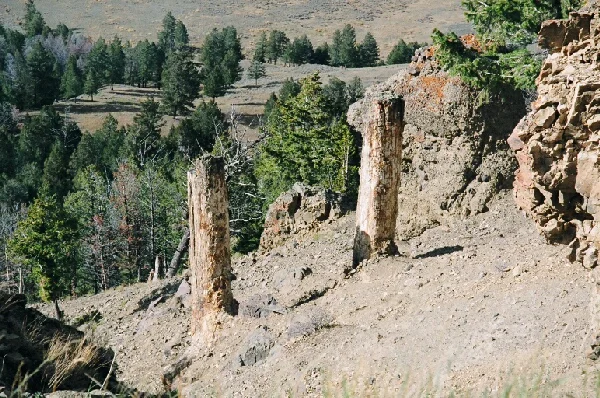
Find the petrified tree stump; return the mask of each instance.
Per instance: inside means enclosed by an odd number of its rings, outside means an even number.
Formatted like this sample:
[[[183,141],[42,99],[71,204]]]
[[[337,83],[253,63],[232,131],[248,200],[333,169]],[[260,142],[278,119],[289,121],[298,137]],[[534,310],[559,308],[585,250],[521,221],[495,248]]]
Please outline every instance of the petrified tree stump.
[[[212,339],[219,323],[219,317],[224,313],[233,313],[234,307],[234,301],[231,289],[231,262],[228,205],[228,196],[226,187],[224,163],[223,159],[205,156],[195,162],[195,170],[188,172],[188,192],[190,237],[189,254],[191,274],[192,314],[191,330],[193,334],[197,334],[208,340]]]
[[[365,259],[369,259],[374,254],[392,254],[398,251],[394,241],[396,222],[398,210],[398,189],[400,181],[402,149],[402,136],[404,125],[404,102],[402,98],[374,99],[365,115],[362,126],[363,144],[361,156],[360,184],[357,208],[357,222],[353,254],[353,262],[355,266]]]

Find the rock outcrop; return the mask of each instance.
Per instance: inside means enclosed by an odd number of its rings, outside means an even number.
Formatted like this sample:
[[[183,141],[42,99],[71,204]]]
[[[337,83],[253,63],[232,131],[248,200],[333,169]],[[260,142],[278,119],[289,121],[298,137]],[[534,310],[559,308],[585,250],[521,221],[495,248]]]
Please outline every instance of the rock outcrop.
[[[402,160],[396,229],[400,238],[416,236],[428,228],[440,224],[449,216],[463,216],[486,211],[488,202],[500,189],[510,188],[516,164],[506,141],[512,129],[526,112],[525,102],[521,95],[517,94],[500,104],[493,98],[485,102],[481,92],[470,88],[458,78],[450,76],[438,67],[432,47],[418,50],[409,69],[394,76],[384,83],[368,89],[364,99],[351,106],[347,120],[361,132],[371,118],[373,101],[383,96],[403,98],[405,104]]]
[[[515,151],[519,166],[514,185],[514,195],[518,206],[535,221],[544,237],[550,242],[567,244],[571,247],[570,260],[583,263],[586,268],[597,267],[600,247],[600,63],[600,18],[589,12],[571,13],[569,20],[547,21],[542,25],[539,44],[549,50],[550,54],[544,63],[538,81],[538,98],[533,104],[533,109],[518,125],[508,141],[511,147]]]
[[[341,195],[329,190],[307,186],[297,182],[290,190],[281,194],[270,206],[267,213],[260,242],[260,250],[267,251],[281,245],[293,236],[299,234],[307,233],[315,230],[322,224],[338,218],[344,214],[344,205]]]
[[[85,341],[83,333],[54,319],[48,318],[34,309],[26,308],[26,298],[22,295],[14,295],[0,292],[0,356],[2,360],[0,376],[0,387],[5,387],[4,393],[17,396],[30,392],[49,392],[59,390],[73,390],[86,391],[100,387],[93,382],[105,383],[104,388],[116,387],[114,378],[108,377],[110,370],[117,370],[111,366],[114,356],[113,352]]]

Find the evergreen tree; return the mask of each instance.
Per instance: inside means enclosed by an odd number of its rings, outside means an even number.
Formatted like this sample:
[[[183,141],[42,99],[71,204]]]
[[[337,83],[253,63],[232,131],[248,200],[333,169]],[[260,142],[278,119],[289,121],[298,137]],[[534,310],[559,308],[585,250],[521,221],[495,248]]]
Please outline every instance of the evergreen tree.
[[[312,44],[306,35],[294,39],[292,43],[288,46],[286,50],[285,57],[286,62],[299,65],[307,63],[312,62],[314,56],[314,52]]]
[[[21,261],[33,267],[33,275],[39,287],[39,295],[42,300],[54,302],[57,318],[62,319],[61,311],[58,306],[58,299],[74,289],[73,288],[77,281],[73,277],[77,274],[72,272],[78,263],[75,261],[77,234],[75,221],[62,208],[55,197],[42,195],[36,199],[28,211],[27,217],[18,224],[17,229],[9,242],[9,251],[16,261]]]
[[[181,20],[177,20],[175,27],[174,36],[175,48],[179,49],[183,49],[189,45],[189,35],[187,29],[185,25]]]
[[[379,60],[379,49],[377,43],[371,33],[367,32],[359,48],[359,52],[360,64],[361,67],[371,67],[376,66]]]
[[[27,66],[29,70],[29,74],[31,79],[32,93],[32,105],[37,107],[52,104],[58,96],[58,91],[60,86],[60,82],[59,78],[56,74],[55,65],[55,58],[50,52],[46,50],[40,42],[33,45],[31,52],[27,55]]]
[[[91,134],[84,134],[75,151],[72,156],[70,165],[73,175],[93,165],[95,170],[103,175],[106,180],[112,178],[113,173],[117,171],[119,161],[122,156],[122,150],[126,133],[124,128],[119,128],[118,122],[112,115],[108,115],[105,119],[100,129]]]
[[[125,141],[125,145],[129,156],[138,166],[143,167],[147,162],[156,158],[160,151],[162,145],[160,132],[163,125],[161,113],[159,111],[159,104],[153,97],[141,103],[142,108],[140,113],[133,117],[133,125],[128,127]]]
[[[355,30],[351,25],[347,24],[342,31],[336,30],[334,34],[333,42],[329,50],[331,65],[336,66],[355,67],[360,65],[358,49],[356,43],[356,35]]]
[[[209,70],[203,69],[203,94],[214,99],[225,94],[226,92],[226,86],[224,78],[224,74],[221,67],[217,66]]]
[[[260,190],[269,203],[294,183],[298,181],[342,191],[355,191],[357,168],[351,161],[356,155],[356,144],[347,124],[328,112],[328,103],[323,93],[318,73],[302,80],[300,94],[278,103],[268,119],[265,129],[267,137],[259,149],[256,171]]]
[[[53,35],[55,36],[59,36],[64,40],[62,41],[66,43],[71,33],[71,31],[68,27],[68,26],[62,23],[59,23],[55,29],[53,31]]]
[[[77,58],[72,54],[69,58],[65,72],[62,77],[60,89],[62,98],[71,98],[79,96],[83,93],[83,84],[82,80],[81,73],[77,65]]]
[[[99,38],[94,44],[87,58],[85,70],[87,77],[91,71],[99,82],[100,86],[108,82],[110,75],[111,60],[109,54],[108,46],[103,38]]]
[[[161,75],[158,74],[160,69],[159,60],[159,50],[155,43],[151,43],[147,40],[139,42],[136,46],[135,53],[137,68],[137,76],[138,84],[142,87],[146,87],[150,81],[159,82]]]
[[[388,56],[386,63],[389,65],[396,64],[410,63],[414,54],[417,49],[426,45],[425,43],[421,44],[416,42],[412,42],[407,44],[402,38],[394,47]]]
[[[354,103],[363,97],[365,90],[361,80],[359,77],[354,77],[347,85],[348,104],[350,105]]]
[[[278,59],[284,55],[288,45],[289,45],[289,40],[283,31],[274,30],[270,32],[270,34],[267,43],[266,55],[268,62],[276,64]]]
[[[7,77],[7,89],[6,89],[10,102],[15,105],[18,109],[23,110],[33,106],[33,94],[34,90],[33,83],[30,71],[26,61],[19,51],[15,51],[13,56],[8,58],[10,62],[7,62],[8,66]]]
[[[83,88],[85,94],[90,96],[90,99],[93,103],[93,95],[97,94],[102,85],[102,80],[94,69],[90,69],[87,73]]]
[[[177,21],[170,11],[163,19],[162,26],[162,31],[158,33],[159,43],[159,47],[163,50],[165,54],[170,54],[176,47],[176,35]]]
[[[342,118],[348,110],[349,100],[347,90],[347,86],[345,82],[335,77],[332,77],[327,84],[323,86],[322,94],[327,104],[327,108],[329,113],[338,117]]]
[[[256,45],[253,57],[253,61],[258,61],[256,62],[264,63],[266,62],[267,46],[268,45],[266,33],[265,31],[262,31],[258,41]]]
[[[116,210],[110,201],[111,187],[107,179],[91,165],[77,173],[74,180],[74,192],[70,193],[65,200],[65,209],[76,218],[80,238],[78,246],[78,259],[81,265],[77,269],[78,289],[79,293],[95,293],[117,285],[121,280],[117,266],[118,260],[121,256],[121,251],[126,245],[120,231],[119,219]]]
[[[60,203],[70,190],[72,176],[70,176],[68,167],[69,163],[68,152],[59,142],[55,142],[51,150],[49,155],[44,164],[41,189],[44,194],[54,196],[59,203]]]
[[[18,135],[18,130],[16,121],[13,116],[12,108],[8,102],[0,102],[0,181],[2,181],[3,176],[5,177],[13,175],[15,170],[15,158],[16,142]]]
[[[258,79],[266,76],[266,69],[264,64],[257,61],[253,61],[247,71],[248,77],[255,80],[255,86],[258,86],[257,81]]]
[[[225,90],[241,78],[241,74],[242,70],[239,65],[243,57],[241,51],[241,44],[235,28],[231,27],[226,27],[220,32],[215,29],[207,36],[202,47],[201,58],[203,65],[201,73],[201,77],[204,87],[204,92],[206,96],[215,97],[224,94]]]
[[[316,64],[329,65],[330,63],[329,48],[328,42],[327,44],[326,42],[316,48],[313,57],[313,62]]]
[[[37,9],[34,4],[33,0],[28,0],[26,4],[25,27],[25,31],[28,37],[32,37],[38,35],[42,35],[47,27],[45,22],[41,14]]]
[[[109,62],[108,73],[108,81],[111,85],[111,89],[114,84],[120,84],[124,82],[125,68],[125,55],[121,41],[116,35],[113,40],[110,44],[108,48],[108,58]]]
[[[162,77],[162,107],[166,112],[174,117],[179,115],[188,113],[188,109],[193,105],[193,101],[199,96],[200,84],[200,76],[198,71],[191,58],[191,54],[185,51],[175,51],[168,57]]]
[[[213,149],[217,135],[222,134],[228,128],[225,116],[220,110],[214,101],[200,103],[196,109],[190,117],[183,120],[181,124],[173,132],[179,151],[183,154],[186,159],[192,160],[204,153],[210,153]]]

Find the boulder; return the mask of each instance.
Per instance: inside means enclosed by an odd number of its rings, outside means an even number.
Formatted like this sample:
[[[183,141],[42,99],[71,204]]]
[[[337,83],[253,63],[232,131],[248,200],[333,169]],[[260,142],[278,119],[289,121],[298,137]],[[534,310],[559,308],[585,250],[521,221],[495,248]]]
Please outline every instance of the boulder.
[[[238,357],[241,366],[252,366],[262,361],[268,357],[271,350],[275,344],[275,339],[269,331],[267,327],[261,326],[251,333],[246,340]]]
[[[281,245],[294,235],[306,233],[316,230],[322,225],[343,215],[343,199],[341,195],[329,190],[307,186],[297,182],[290,190],[282,194],[272,203],[267,212],[263,231],[260,242],[260,249],[265,252]]]

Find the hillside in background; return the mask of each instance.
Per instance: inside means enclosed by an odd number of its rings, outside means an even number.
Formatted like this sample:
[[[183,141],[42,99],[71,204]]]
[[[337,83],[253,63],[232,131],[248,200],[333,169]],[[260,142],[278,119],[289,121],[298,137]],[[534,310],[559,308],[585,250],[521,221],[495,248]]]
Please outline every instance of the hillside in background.
[[[242,43],[247,52],[261,30],[279,29],[285,31],[289,38],[305,34],[316,44],[331,40],[334,31],[348,24],[355,25],[359,39],[370,30],[380,45],[383,56],[387,54],[400,37],[408,41],[428,41],[434,28],[444,31],[453,30],[460,33],[468,29],[459,0],[442,0],[438,1],[418,0],[414,1],[402,0],[374,2],[366,0],[344,1],[305,0],[271,1],[267,0],[241,1],[226,0],[222,1],[159,0],[40,0],[35,4],[51,27],[61,22],[71,27],[79,28],[92,37],[111,37],[117,34],[125,39],[136,41],[146,39],[155,40],[157,30],[165,14],[170,11],[188,27],[192,44],[199,44],[211,29],[232,25],[236,27],[242,37]],[[10,27],[18,26],[25,14],[25,0],[4,0],[0,6],[0,21]]]

